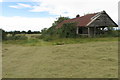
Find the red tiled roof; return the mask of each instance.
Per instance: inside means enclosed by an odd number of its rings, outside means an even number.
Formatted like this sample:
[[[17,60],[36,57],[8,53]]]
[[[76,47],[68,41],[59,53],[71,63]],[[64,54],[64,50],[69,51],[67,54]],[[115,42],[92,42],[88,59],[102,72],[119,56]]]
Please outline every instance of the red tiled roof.
[[[91,20],[91,18],[97,14],[99,13],[95,13],[93,14],[88,14],[84,16],[79,17],[67,20],[65,20],[59,24],[58,24],[56,28],[58,28],[62,27],[63,24],[67,23],[71,23],[76,22],[77,24],[77,26],[81,27],[85,27]]]

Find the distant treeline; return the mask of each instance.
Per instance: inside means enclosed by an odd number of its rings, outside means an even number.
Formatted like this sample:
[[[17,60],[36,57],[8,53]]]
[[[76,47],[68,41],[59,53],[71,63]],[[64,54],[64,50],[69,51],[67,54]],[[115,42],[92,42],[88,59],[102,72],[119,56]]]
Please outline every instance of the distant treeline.
[[[32,30],[24,31],[10,31],[8,32],[2,29],[0,29],[0,41],[1,39],[4,40],[27,40],[29,38],[27,36],[23,35],[16,35],[19,34],[41,34],[41,32],[39,31],[30,31]],[[7,35],[10,34],[9,36]]]
[[[33,31],[29,30],[27,31],[8,31],[10,32],[4,31],[8,34],[40,34],[42,32],[38,31]]]
[[[32,30],[24,31],[12,31],[8,32],[3,30],[0,32],[2,32],[1,36],[2,34],[2,39],[5,40],[26,40],[28,37],[24,35],[15,35],[18,34],[40,34],[40,36],[36,38],[42,39],[46,41],[49,41],[57,39],[66,38],[85,38],[89,36],[85,36],[77,35],[76,32],[76,23],[67,23],[63,24],[61,28],[56,28],[56,26],[62,22],[62,21],[70,19],[69,17],[60,17],[55,21],[54,22],[50,28],[44,28],[40,31],[30,31]],[[101,35],[97,35],[94,37],[119,37],[120,33],[120,32],[119,28],[118,30],[116,30],[112,27],[107,27],[107,30],[104,30],[102,34]],[[8,34],[11,34],[9,37]]]

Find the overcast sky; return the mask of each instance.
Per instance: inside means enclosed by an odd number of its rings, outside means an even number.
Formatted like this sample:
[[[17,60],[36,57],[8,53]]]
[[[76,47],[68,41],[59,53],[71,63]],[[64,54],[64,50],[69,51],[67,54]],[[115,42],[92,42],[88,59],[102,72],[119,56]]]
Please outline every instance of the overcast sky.
[[[83,16],[85,14],[99,12],[105,10],[116,23],[118,23],[118,1],[120,0],[0,0],[0,6],[3,6],[0,9],[2,12],[0,15],[0,28],[4,29],[4,30],[8,31],[21,30],[19,31],[26,30],[24,31],[30,30],[35,31],[39,31],[44,28],[48,28],[51,27],[52,23],[60,16],[68,17],[73,18],[78,14],[81,16]]]

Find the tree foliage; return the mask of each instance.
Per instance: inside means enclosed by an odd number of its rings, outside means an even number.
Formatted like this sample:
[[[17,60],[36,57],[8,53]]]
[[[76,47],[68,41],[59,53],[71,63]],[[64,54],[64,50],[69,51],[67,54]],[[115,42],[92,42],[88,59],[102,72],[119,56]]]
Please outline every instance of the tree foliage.
[[[69,38],[76,37],[76,26],[75,28],[76,24],[77,23],[68,23],[64,24],[61,28],[56,28],[56,26],[60,23],[65,20],[68,20],[70,18],[66,17],[59,17],[57,21],[54,21],[53,25],[51,25],[53,26],[46,30],[43,29],[44,34],[43,32],[41,37],[45,39],[46,40],[51,40],[51,38]]]
[[[46,34],[47,30],[47,28],[43,28],[41,31],[41,34]]]
[[[56,26],[60,23],[65,20],[68,20],[70,18],[66,17],[60,17],[55,21],[54,22],[51,27],[47,29],[47,28],[42,29],[41,32],[42,36],[40,37],[53,36],[57,35],[56,32],[57,34]]]
[[[29,29],[27,33],[30,34],[33,32],[30,30]]]
[[[55,21],[54,22],[52,25],[52,26],[56,26],[63,21],[66,20],[71,19],[68,17],[60,17]]]
[[[1,36],[2,40],[6,40],[7,36],[6,32],[4,30],[0,29],[0,38]]]
[[[57,34],[58,33],[60,37],[65,38],[71,38],[76,37],[76,23],[66,23],[64,24],[63,25],[63,26],[57,30]]]

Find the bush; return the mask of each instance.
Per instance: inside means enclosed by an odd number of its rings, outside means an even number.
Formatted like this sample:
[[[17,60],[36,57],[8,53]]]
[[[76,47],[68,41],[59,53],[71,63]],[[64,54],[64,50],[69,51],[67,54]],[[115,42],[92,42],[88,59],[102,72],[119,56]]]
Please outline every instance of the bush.
[[[57,38],[60,38],[60,33],[59,33],[61,29],[56,29],[56,26],[60,23],[65,20],[68,20],[70,18],[66,17],[59,17],[56,22],[55,20],[54,23],[53,22],[52,27],[48,28],[50,29],[45,28],[41,30],[41,34],[43,34],[38,38],[45,40],[45,41],[49,41]],[[62,36],[62,31],[61,34]]]
[[[1,36],[2,40],[6,40],[7,36],[7,34],[4,30],[0,29],[0,38]]]
[[[43,35],[45,36],[41,36],[41,40],[42,39],[45,41],[50,41],[58,39],[60,37],[57,35]]]
[[[7,40],[25,40],[29,39],[25,36],[21,36],[20,35],[16,36],[11,36],[7,37]]]
[[[98,37],[119,37],[119,33],[120,35],[119,30],[113,30],[111,31],[107,31],[103,34],[101,35],[96,36]]]
[[[50,41],[54,39],[50,36],[48,35],[47,35],[45,36],[44,36],[43,40],[46,41]]]
[[[57,32],[61,38],[73,38],[77,36],[76,33],[76,23],[67,23],[65,24],[60,28],[57,30]]]

